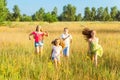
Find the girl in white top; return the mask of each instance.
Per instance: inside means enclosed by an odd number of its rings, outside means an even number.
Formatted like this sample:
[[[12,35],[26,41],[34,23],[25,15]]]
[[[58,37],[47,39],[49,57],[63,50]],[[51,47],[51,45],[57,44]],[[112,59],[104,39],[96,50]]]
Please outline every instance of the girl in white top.
[[[62,39],[54,39],[56,40],[52,41],[53,46],[52,47],[51,57],[55,64],[56,69],[60,63],[60,57],[62,54],[61,55],[62,51],[62,47],[64,47],[64,43],[60,40]]]

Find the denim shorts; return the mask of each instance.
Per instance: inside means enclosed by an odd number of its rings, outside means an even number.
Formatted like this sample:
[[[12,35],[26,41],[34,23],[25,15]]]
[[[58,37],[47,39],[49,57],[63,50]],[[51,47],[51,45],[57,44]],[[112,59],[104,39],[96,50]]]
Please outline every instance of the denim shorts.
[[[35,44],[35,47],[39,47],[37,46],[42,47],[44,43],[42,42],[44,41],[39,41],[41,42],[35,42],[34,46]]]
[[[69,56],[69,47],[65,47],[63,50],[63,54],[66,56]]]

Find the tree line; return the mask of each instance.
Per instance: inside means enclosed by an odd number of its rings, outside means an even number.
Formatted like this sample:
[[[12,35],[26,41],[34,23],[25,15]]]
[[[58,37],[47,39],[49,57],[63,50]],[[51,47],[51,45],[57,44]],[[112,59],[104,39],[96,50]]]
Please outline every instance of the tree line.
[[[82,14],[80,13],[76,15],[76,9],[77,11],[76,7],[70,4],[64,6],[63,9],[63,11],[59,16],[57,12],[58,11],[57,7],[53,7],[55,8],[50,12],[45,12],[45,9],[43,8],[41,8],[33,14],[34,15],[29,16],[25,14],[21,14],[19,7],[16,5],[14,5],[13,10],[13,12],[10,12],[6,6],[7,6],[6,0],[0,0],[0,22],[5,21],[45,21],[49,22],[64,21],[120,21],[120,10],[118,10],[116,6],[111,7],[111,10],[109,11],[107,6],[106,8],[100,7],[96,9],[95,7],[89,8],[90,7],[86,7],[84,10],[84,16],[80,15]]]

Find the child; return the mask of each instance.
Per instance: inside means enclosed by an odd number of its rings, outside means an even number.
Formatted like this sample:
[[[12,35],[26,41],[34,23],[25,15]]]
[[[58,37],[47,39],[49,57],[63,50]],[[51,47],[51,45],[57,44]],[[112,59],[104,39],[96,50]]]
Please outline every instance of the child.
[[[53,47],[52,48],[51,57],[55,64],[56,69],[58,66],[59,64],[60,66],[60,56],[62,55],[61,52],[62,54],[62,49],[64,46],[64,44],[60,38],[57,38],[59,39],[55,39],[53,42],[52,40]]]
[[[33,36],[35,40],[35,44],[34,42],[35,47],[35,51],[38,55],[40,53],[41,54],[42,53],[43,43],[43,38],[44,36],[48,36],[48,33],[46,32],[42,32],[42,30],[40,26],[37,26],[36,29],[36,31],[33,31],[33,32],[29,34],[29,40],[31,40],[31,36]]]
[[[67,57],[69,57],[69,52],[70,44],[72,41],[72,36],[67,32],[69,32],[68,28],[64,28],[64,32],[61,36],[61,37],[63,40],[65,44],[65,48],[63,50],[63,54]]]
[[[97,56],[100,56],[101,57],[103,53],[103,49],[102,49],[101,45],[98,44],[99,40],[96,36],[96,31],[88,29],[89,28],[85,28],[82,32],[82,33],[86,38],[86,39],[88,42],[89,46],[89,50],[88,51],[91,57],[91,59],[95,64],[96,67],[97,65]]]

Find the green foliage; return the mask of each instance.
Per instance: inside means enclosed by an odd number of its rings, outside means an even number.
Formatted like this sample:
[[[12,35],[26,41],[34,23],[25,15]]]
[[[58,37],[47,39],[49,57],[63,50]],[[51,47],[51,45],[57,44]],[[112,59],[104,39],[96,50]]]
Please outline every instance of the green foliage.
[[[115,20],[116,20],[116,16],[118,12],[117,7],[115,6],[111,8],[111,13],[110,14],[112,19]]]
[[[7,11],[8,11],[6,7],[6,0],[0,0],[0,22],[2,22],[6,20],[7,15]]]
[[[108,12],[108,7],[106,7],[103,12],[102,16],[102,20],[105,21],[109,21],[110,19],[110,14]]]
[[[91,16],[91,12],[89,7],[87,7],[85,8],[84,19],[86,21],[90,21]]]
[[[32,21],[32,17],[30,16],[25,15],[27,14],[23,14],[23,16],[21,16],[21,20],[19,21]]]
[[[62,21],[75,21],[75,19],[76,7],[71,5],[72,4],[68,4],[68,5],[63,7],[63,12],[60,16]]]
[[[19,7],[16,5],[14,5],[13,12],[14,12],[13,15],[13,20],[16,21],[20,21],[20,18],[21,16]]]
[[[44,21],[44,18],[43,18],[45,14],[45,12],[43,8],[40,8],[32,17],[33,20],[36,21]]]
[[[92,7],[91,16],[91,21],[95,21],[96,17],[96,8],[94,7]]]
[[[76,13],[76,7],[70,4],[63,6],[63,11],[59,16],[57,13],[58,11],[56,6],[55,8],[54,6],[53,11],[49,12],[46,13],[44,8],[41,8],[37,11],[31,16],[25,15],[21,15],[19,7],[16,5],[14,5],[13,12],[12,14],[6,7],[7,5],[6,0],[0,0],[0,22],[7,21],[46,21],[50,22],[63,21],[83,21],[81,20],[86,21],[120,21],[119,15],[120,17],[119,11],[116,6],[112,7],[111,6],[111,11],[108,10],[108,7],[105,8],[101,7],[100,7],[96,9],[95,7],[89,8],[91,7],[87,7],[84,9],[84,13],[83,17],[80,12],[77,16]],[[0,24],[2,24],[1,22]]]
[[[82,19],[81,13],[80,13],[76,16],[76,20],[74,21],[81,21]]]
[[[116,18],[119,22],[120,20],[120,11],[118,11],[118,13],[116,14]]]
[[[44,17],[44,21],[53,22],[57,21],[57,19],[55,15],[51,15],[49,12],[45,14]]]

